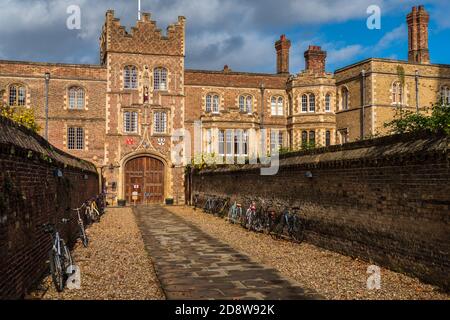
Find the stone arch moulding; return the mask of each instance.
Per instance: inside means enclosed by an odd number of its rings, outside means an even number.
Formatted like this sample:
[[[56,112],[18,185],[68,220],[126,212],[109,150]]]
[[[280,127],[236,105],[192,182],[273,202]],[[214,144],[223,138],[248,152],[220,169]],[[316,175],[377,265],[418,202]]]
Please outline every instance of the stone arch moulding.
[[[172,171],[169,169],[173,166],[170,160],[169,160],[163,155],[157,152],[151,150],[147,151],[143,150],[138,150],[140,151],[135,151],[123,156],[119,163],[118,189],[119,191],[119,199],[125,199],[125,167],[128,162],[134,159],[142,157],[148,157],[156,159],[160,161],[164,164],[164,193],[163,198],[165,199],[171,197],[171,191]]]

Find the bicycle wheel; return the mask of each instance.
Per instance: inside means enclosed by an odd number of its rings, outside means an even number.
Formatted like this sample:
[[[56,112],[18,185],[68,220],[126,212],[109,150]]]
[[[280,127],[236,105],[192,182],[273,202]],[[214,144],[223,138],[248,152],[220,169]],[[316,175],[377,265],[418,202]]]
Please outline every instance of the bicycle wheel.
[[[296,217],[295,216],[292,220],[292,226],[290,231],[290,235],[293,240],[299,243],[301,243],[304,239],[304,230],[302,222]]]
[[[284,232],[285,227],[285,223],[284,216],[281,216],[279,221],[276,223],[275,224],[273,228],[273,233],[274,237],[278,239],[281,238],[281,237]]]
[[[64,271],[68,271],[67,270],[68,267],[73,265],[73,260],[69,249],[66,245],[64,241],[64,240],[61,239],[61,254],[63,259],[63,263]]]
[[[91,211],[89,208],[86,208],[84,213],[86,221],[86,222],[87,225],[91,225],[93,221],[92,222]]]
[[[81,224],[79,225],[80,229],[80,238],[82,241],[84,247],[87,248],[89,243],[89,240],[85,230],[84,225]]]
[[[65,283],[64,277],[65,279],[65,271],[63,270],[63,266],[61,262],[60,256],[52,249],[52,250],[49,251],[49,254],[50,270],[53,282],[57,291],[61,293],[64,289]]]

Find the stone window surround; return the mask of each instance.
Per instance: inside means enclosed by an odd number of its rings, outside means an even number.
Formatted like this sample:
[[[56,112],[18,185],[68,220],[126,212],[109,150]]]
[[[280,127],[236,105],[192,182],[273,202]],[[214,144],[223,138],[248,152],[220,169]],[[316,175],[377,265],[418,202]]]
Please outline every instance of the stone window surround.
[[[448,84],[443,84],[445,85],[441,85],[439,91],[439,99],[445,102],[444,99],[447,98],[447,103],[450,103],[450,85]]]
[[[250,152],[250,134],[249,129],[245,128],[219,128],[217,132],[218,136],[217,137],[217,152],[220,157],[233,157],[231,156],[243,157],[247,156]],[[241,154],[240,152],[236,153],[235,146],[235,140],[236,136],[240,137],[238,143],[239,149],[243,150],[244,146],[244,138],[245,136],[247,154]],[[224,152],[220,154],[220,144],[223,143],[223,148]],[[231,138],[229,141],[227,133],[231,133]],[[228,150],[227,144],[231,145],[231,150]],[[213,137],[212,142],[216,141]],[[223,137],[223,141],[221,141],[221,136]],[[239,135],[235,134],[239,133]]]
[[[222,98],[220,94],[216,92],[208,92],[205,97],[204,100],[204,108],[205,112],[215,114],[220,114],[221,107],[222,103]],[[218,102],[217,111],[214,111],[214,97],[218,96]],[[211,106],[210,104],[211,110],[209,111],[207,111],[207,102],[208,96],[211,97]]]
[[[396,106],[407,106],[407,94],[406,96],[407,90],[407,86],[405,83],[403,87],[401,87],[401,82],[398,80],[394,80],[396,81],[393,81],[390,87],[390,93],[391,105]],[[401,101],[397,101],[397,97],[401,93]],[[397,90],[400,89],[400,93]]]
[[[283,96],[274,94],[276,95],[272,95],[269,100],[270,106],[270,115],[273,116],[277,117],[278,116],[284,116],[285,110],[285,99]],[[277,100],[276,101],[275,106],[276,104],[275,110],[276,108],[276,112],[274,115],[272,106],[273,102],[273,99]],[[279,100],[281,97],[281,115],[279,112]]]
[[[312,92],[308,91],[309,92],[305,92],[299,95],[299,99],[300,113],[306,114],[307,113],[316,113],[317,111],[317,102],[318,100],[316,95]],[[306,100],[307,111],[303,111],[303,105],[304,99],[302,99],[306,96],[307,99]],[[311,111],[311,96],[315,97],[314,98],[314,111]]]
[[[122,134],[128,136],[137,136],[141,135],[141,128],[140,123],[141,113],[139,109],[131,107],[132,108],[122,108],[121,113],[120,125],[121,131]],[[136,132],[126,132],[125,129],[125,113],[128,112],[137,112],[137,125]]]
[[[326,92],[324,98],[324,111],[327,113],[332,113],[333,111],[333,98],[334,96],[332,92]],[[327,100],[326,102],[327,95],[329,98],[329,108],[331,109],[327,110],[326,108]]]
[[[19,107],[24,107],[28,109],[30,108],[30,90],[28,86],[24,83],[19,81],[20,82],[13,82],[9,83],[6,87],[5,93],[5,97],[4,102],[8,104],[9,106],[10,92],[10,87],[13,86],[21,86],[25,88],[25,104],[22,106]]]
[[[75,122],[69,121],[71,122],[66,122],[64,123],[63,142],[64,149],[69,151],[70,152],[85,152],[89,151],[89,131],[84,125],[82,122]],[[84,149],[68,149],[68,128],[70,127],[83,128],[84,142],[83,140],[84,145]]]
[[[248,93],[241,93],[243,94],[239,94],[238,99],[237,97],[238,108],[241,113],[249,114],[253,114],[255,111],[255,98],[252,94]],[[245,110],[247,106],[247,100],[249,96],[251,98],[251,102],[250,106],[251,108],[250,112],[246,110]],[[244,99],[244,111],[242,111],[240,107],[241,103],[240,104],[241,98],[242,96]]]
[[[127,63],[123,65],[121,69],[121,77],[120,75],[121,81],[121,88],[123,88],[123,90],[138,90],[141,83],[140,79],[141,71],[137,65],[132,63]],[[125,69],[128,68],[132,68],[133,66],[136,70],[136,87],[132,87],[126,88],[125,85]]]
[[[169,70],[170,69],[165,66],[161,65],[158,65],[151,69],[152,70],[151,75],[151,87],[153,91],[160,92],[169,92],[170,74]],[[163,89],[160,88],[158,89],[155,88],[156,83],[155,80],[155,74],[157,70],[165,70],[166,75],[165,88]]]
[[[350,109],[351,107],[350,100],[351,102],[351,96],[350,91],[347,86],[344,85],[338,88],[340,89],[338,90],[339,94],[339,110],[341,111],[345,111]],[[345,88],[347,95],[347,104],[346,108],[344,108],[343,101],[344,95],[343,93]]]
[[[162,108],[155,108],[151,110],[151,124],[152,122],[151,129],[151,136],[160,137],[166,137],[170,136],[171,126],[171,111],[169,108],[165,108],[161,107]],[[155,122],[154,124],[155,118],[155,113],[158,112],[165,112],[166,114],[166,125],[165,123],[166,128],[164,129],[166,129],[164,133],[160,132],[155,132]]]
[[[88,111],[89,109],[88,105],[89,103],[89,96],[88,91],[85,86],[79,83],[71,83],[65,87],[64,101],[64,105],[63,110],[68,110],[72,112],[81,111]],[[83,109],[79,109],[75,108],[76,109],[71,109],[69,103],[70,103],[69,98],[69,93],[70,89],[75,87],[80,88],[84,91],[84,107]]]

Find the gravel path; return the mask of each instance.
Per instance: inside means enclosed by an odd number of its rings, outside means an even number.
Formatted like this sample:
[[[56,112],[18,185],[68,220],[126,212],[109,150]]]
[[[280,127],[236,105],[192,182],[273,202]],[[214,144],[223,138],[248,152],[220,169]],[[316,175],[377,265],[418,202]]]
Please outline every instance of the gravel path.
[[[381,268],[381,288],[377,290],[368,290],[366,285],[368,276],[367,271],[370,264],[366,262],[339,254],[304,243],[299,245],[291,242],[273,239],[269,236],[248,231],[238,226],[230,224],[224,220],[186,207],[167,207],[170,211],[199,227],[205,232],[247,255],[256,261],[273,267],[286,276],[295,280],[329,299],[441,299],[450,300],[450,295],[440,292],[437,288],[422,283],[418,280],[386,269]]]
[[[33,293],[31,297],[44,299],[73,300],[146,300],[165,299],[154,271],[153,265],[145,249],[141,234],[136,223],[135,217],[130,208],[109,208],[100,223],[92,225],[88,230],[90,241],[89,248],[84,248],[79,241],[72,254],[76,263],[81,269],[81,290],[66,290],[62,293],[56,292],[50,277],[45,278],[40,290]]]

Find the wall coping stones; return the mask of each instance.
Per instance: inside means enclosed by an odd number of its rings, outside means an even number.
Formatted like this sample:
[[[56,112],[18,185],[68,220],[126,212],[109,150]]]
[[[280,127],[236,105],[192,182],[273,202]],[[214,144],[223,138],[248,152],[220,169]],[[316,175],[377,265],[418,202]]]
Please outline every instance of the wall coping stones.
[[[47,161],[51,158],[51,163],[55,163],[63,166],[64,167],[70,167],[97,174],[96,168],[94,164],[71,155],[55,147],[42,137],[31,130],[7,118],[0,116],[0,154],[9,155],[13,154],[17,155],[21,155],[27,158],[39,158],[42,160]]]
[[[302,151],[280,155],[280,168],[299,167],[309,168],[326,167],[338,167],[354,165],[379,164],[385,161],[402,161],[406,162],[409,159],[423,159],[425,157],[449,157],[450,138],[443,133],[434,133],[426,131],[422,132],[393,135],[374,139],[359,141],[342,145],[338,145],[306,151]],[[243,165],[221,165],[215,168],[206,168],[196,172],[201,175],[206,174],[259,170],[267,165],[255,164],[247,164]]]

